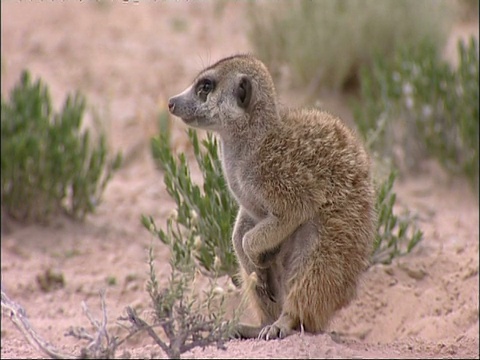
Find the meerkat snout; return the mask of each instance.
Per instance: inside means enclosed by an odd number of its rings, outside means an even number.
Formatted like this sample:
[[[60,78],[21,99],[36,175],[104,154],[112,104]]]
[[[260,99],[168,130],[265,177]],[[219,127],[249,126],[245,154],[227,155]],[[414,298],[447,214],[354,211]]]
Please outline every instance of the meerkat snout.
[[[168,107],[171,114],[181,117],[182,119],[189,114],[189,102],[191,87],[189,87],[181,93],[170,98],[168,102]]]
[[[170,113],[172,113],[173,115],[175,107],[175,102],[171,99],[173,98],[169,99],[168,106]]]

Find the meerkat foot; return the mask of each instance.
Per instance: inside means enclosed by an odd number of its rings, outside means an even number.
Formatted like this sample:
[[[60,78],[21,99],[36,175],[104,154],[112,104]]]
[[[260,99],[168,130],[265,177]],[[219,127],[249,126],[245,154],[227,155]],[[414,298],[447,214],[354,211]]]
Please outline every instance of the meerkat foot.
[[[282,324],[273,323],[275,324],[265,326],[259,333],[258,337],[256,338],[265,340],[282,339],[294,333],[295,331],[287,326],[281,325]]]
[[[275,339],[281,339],[286,337],[296,332],[292,325],[293,322],[289,315],[281,315],[279,319],[272,324],[266,326],[259,332],[258,339],[270,340]]]

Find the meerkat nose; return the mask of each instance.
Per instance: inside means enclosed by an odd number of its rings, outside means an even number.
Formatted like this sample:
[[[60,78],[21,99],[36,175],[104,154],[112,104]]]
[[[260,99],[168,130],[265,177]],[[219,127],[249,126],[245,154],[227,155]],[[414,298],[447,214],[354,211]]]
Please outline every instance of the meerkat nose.
[[[172,99],[169,99],[168,106],[170,112],[173,113],[174,109],[175,109],[175,103],[176,102],[172,101]]]

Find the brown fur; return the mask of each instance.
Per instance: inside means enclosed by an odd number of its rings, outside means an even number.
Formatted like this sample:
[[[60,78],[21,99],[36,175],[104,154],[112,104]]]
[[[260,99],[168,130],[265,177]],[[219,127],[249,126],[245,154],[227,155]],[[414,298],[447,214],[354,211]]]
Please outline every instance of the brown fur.
[[[192,86],[169,101],[170,110],[191,126],[212,130],[219,135],[221,146],[221,158],[227,182],[240,207],[233,233],[233,245],[240,264],[242,277],[245,281],[253,271],[257,274],[258,281],[255,287],[244,286],[254,308],[259,312],[261,327],[242,325],[237,329],[240,336],[269,339],[286,336],[300,328],[313,333],[323,331],[336,311],[349,303],[354,296],[360,274],[367,268],[375,231],[374,196],[368,155],[354,134],[336,117],[327,112],[314,109],[279,109],[273,82],[265,65],[251,55],[238,55],[221,60],[198,75]]]

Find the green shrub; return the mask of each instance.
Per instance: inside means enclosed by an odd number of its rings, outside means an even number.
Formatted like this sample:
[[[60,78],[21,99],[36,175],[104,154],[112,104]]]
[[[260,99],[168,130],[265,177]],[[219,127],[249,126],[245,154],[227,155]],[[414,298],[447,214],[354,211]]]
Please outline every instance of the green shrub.
[[[301,1],[261,2],[252,2],[249,8],[248,17],[251,24],[249,39],[255,52],[266,64],[277,79],[287,68],[292,86],[303,87],[308,84],[310,89],[322,86],[330,89],[339,90],[358,77],[358,71],[361,66],[371,66],[375,53],[379,53],[388,59],[400,44],[409,44],[413,47],[425,39],[429,39],[439,48],[445,40],[447,28],[453,15],[449,3],[445,1],[389,0],[331,0],[317,1],[299,0]]]
[[[395,170],[391,170],[388,177],[384,180],[379,182],[377,189],[377,196],[376,209],[378,216],[377,229],[372,258],[372,263],[389,263],[396,257],[408,254],[423,238],[423,233],[415,227],[413,219],[408,212],[402,215],[397,215],[392,211],[396,201],[396,195],[393,190],[393,185],[397,175]]]
[[[210,135],[200,144],[195,131],[189,130],[188,135],[193,147],[196,160],[203,177],[203,185],[202,189],[192,181],[188,165],[184,153],[175,158],[169,144],[168,133],[163,133],[152,139],[151,146],[153,157],[164,173],[164,181],[169,195],[175,200],[177,207],[173,215],[167,221],[167,227],[166,231],[157,228],[153,219],[143,216],[142,221],[147,228],[154,231],[163,243],[172,245],[174,249],[173,253],[175,257],[189,258],[193,256],[198,260],[203,270],[210,274],[216,273],[220,276],[227,274],[234,280],[238,269],[231,242],[232,225],[238,208],[236,203],[229,193],[222,171],[217,148],[217,141]]]
[[[472,37],[467,45],[459,41],[458,45],[459,65],[454,69],[440,57],[434,45],[427,42],[416,48],[406,48],[398,53],[391,62],[386,62],[381,56],[376,59],[372,70],[363,69],[361,79],[361,101],[357,105],[355,111],[355,120],[360,131],[364,136],[375,140],[371,148],[381,156],[392,158],[395,166],[408,170],[418,169],[419,162],[429,156],[435,156],[445,168],[454,173],[463,173],[468,177],[478,193],[479,151],[479,56],[478,41]],[[403,154],[395,151],[400,148]]]
[[[61,112],[53,112],[48,87],[39,80],[32,82],[29,72],[24,70],[19,81],[11,92],[9,101],[1,97],[1,187],[2,207],[10,216],[22,220],[46,221],[53,214],[63,211],[75,218],[83,219],[87,213],[92,212],[99,201],[102,193],[113,172],[120,164],[120,154],[113,159],[109,157],[105,135],[101,134],[93,144],[89,130],[81,131],[81,127],[86,105],[83,97],[78,93],[67,97]]]
[[[171,253],[171,271],[168,287],[160,288],[157,279],[154,262],[153,247],[150,247],[148,259],[150,274],[147,284],[147,290],[151,298],[154,311],[154,319],[151,325],[137,317],[133,309],[127,308],[130,322],[135,324],[136,330],[147,330],[148,333],[170,358],[179,359],[181,354],[195,347],[205,347],[214,343],[219,348],[225,349],[224,342],[228,340],[238,322],[238,311],[234,312],[232,320],[225,321],[225,311],[224,302],[225,296],[223,288],[216,285],[217,275],[204,292],[200,293],[194,286],[197,274],[196,267],[192,258],[179,258],[174,255],[177,250],[173,249],[174,243],[170,242],[169,246]],[[153,327],[161,327],[167,339],[161,338],[154,332]]]

